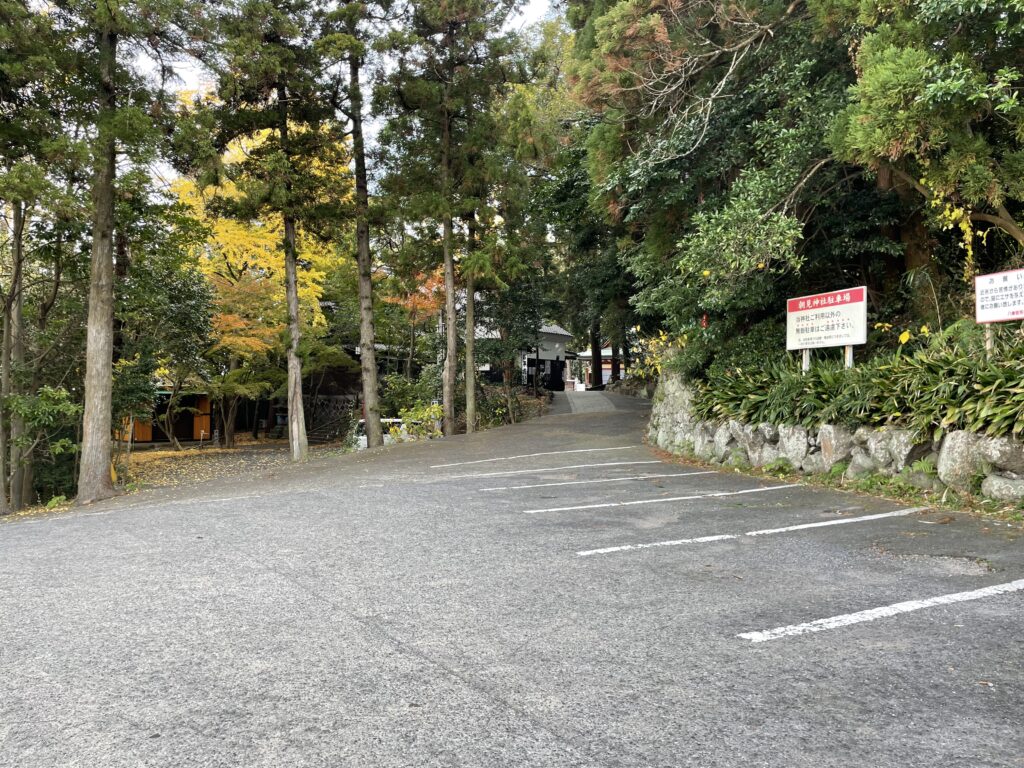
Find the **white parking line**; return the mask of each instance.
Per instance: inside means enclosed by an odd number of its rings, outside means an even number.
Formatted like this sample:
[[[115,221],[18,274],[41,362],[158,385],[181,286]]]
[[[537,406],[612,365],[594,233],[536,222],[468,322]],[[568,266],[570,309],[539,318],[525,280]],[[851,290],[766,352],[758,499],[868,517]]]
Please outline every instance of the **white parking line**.
[[[821,619],[801,624],[780,627],[768,630],[740,633],[737,637],[758,643],[786,637],[840,628],[858,623],[866,622],[932,607],[976,600],[1024,590],[1024,579],[965,592],[948,594],[922,600],[911,600],[849,614],[845,614]]]
[[[571,485],[635,481],[659,478],[682,477],[711,474],[716,474],[716,470],[700,471],[683,473],[651,474],[617,478],[608,478],[570,481],[524,485],[495,487],[478,489],[481,492],[525,489]]]
[[[551,472],[576,469],[617,466],[661,464],[659,460],[646,460],[641,461],[613,462],[575,465],[504,471],[487,473],[479,473],[463,475],[448,476],[441,479],[448,480],[456,479],[477,478],[511,475]]]
[[[686,496],[604,503],[552,508],[524,510],[524,514],[535,514],[549,512],[556,512],[618,507],[648,504],[663,503],[721,497],[745,494],[758,493],[797,487],[794,483],[775,486],[734,491]]]
[[[855,523],[908,515],[925,510],[924,506],[883,513],[803,524],[772,529],[766,529],[751,531],[740,534],[726,534],[687,539],[681,539],[616,546],[576,552],[577,556],[582,557],[662,547],[666,547],[738,539],[744,537],[751,537],[791,532],[822,527]]]
[[[580,449],[534,453],[469,461],[430,466],[431,469],[438,468],[445,468],[457,466],[468,465],[542,456],[567,454],[572,453],[626,450],[628,449],[642,447],[640,446],[619,446],[619,447]]]

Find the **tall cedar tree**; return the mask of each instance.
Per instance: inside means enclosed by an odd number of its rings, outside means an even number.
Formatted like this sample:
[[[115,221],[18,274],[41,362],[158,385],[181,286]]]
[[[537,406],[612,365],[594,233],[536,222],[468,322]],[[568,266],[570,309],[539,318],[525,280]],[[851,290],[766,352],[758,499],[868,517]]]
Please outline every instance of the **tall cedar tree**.
[[[242,197],[232,213],[242,219],[253,219],[259,211],[276,211],[282,219],[289,336],[287,351],[288,432],[292,461],[302,461],[308,453],[302,395],[302,362],[299,354],[301,331],[297,277],[297,234],[300,224],[311,229],[326,215],[339,215],[330,205],[331,190],[317,167],[331,167],[325,156],[338,152],[337,136],[332,132],[333,107],[322,75],[327,67],[317,42],[322,32],[324,4],[310,0],[237,0],[220,19],[224,63],[219,73],[218,96],[221,102],[218,147],[223,150],[232,141],[245,137],[263,138],[237,167]]]
[[[86,316],[80,312],[78,281],[70,282],[67,275],[85,262],[71,253],[83,239],[82,221],[90,215],[82,200],[84,154],[74,135],[91,119],[64,84],[73,67],[74,52],[64,46],[55,24],[58,19],[21,0],[0,0],[0,131],[0,232],[0,248],[9,277],[0,290],[3,320],[0,371],[0,515],[36,501],[35,466],[39,457],[53,458],[70,447],[59,433],[81,415],[70,397],[68,373],[79,368],[78,354],[55,354],[69,346],[66,329],[83,327]]]
[[[46,142],[55,127],[55,117],[45,93],[55,74],[55,59],[49,55],[50,27],[45,17],[31,11],[24,2],[0,2],[0,113],[5,117],[0,126],[0,205],[4,209],[0,224],[5,261],[9,260],[9,278],[0,290],[0,307],[2,311],[2,343],[0,347],[0,515],[19,508],[26,496],[24,485],[25,468],[20,444],[24,429],[23,419],[8,407],[10,396],[17,394],[14,370],[23,368],[25,362],[24,333],[25,240],[34,204],[46,192],[47,182],[40,167]]]
[[[442,388],[444,433],[454,434],[458,347],[455,258],[457,245],[454,219],[470,217],[476,202],[462,193],[464,180],[474,152],[470,136],[475,118],[486,113],[499,88],[512,79],[517,67],[515,36],[501,31],[517,4],[514,0],[495,2],[491,0],[427,1],[410,6],[407,25],[395,43],[397,65],[381,95],[390,118],[383,137],[389,145],[391,170],[385,184],[391,193],[402,199],[408,210],[440,221],[445,287],[445,312],[446,349]],[[466,388],[475,386],[471,370]]]
[[[61,93],[53,92],[52,99],[66,99],[88,125],[87,135],[93,170],[91,188],[92,212],[91,267],[87,332],[84,410],[77,496],[80,503],[89,503],[112,495],[112,415],[115,205],[118,193],[117,176],[119,165],[151,159],[166,130],[162,117],[170,114],[170,95],[164,88],[173,73],[164,62],[186,55],[203,36],[202,23],[210,4],[192,0],[104,0],[64,0],[47,5],[47,12],[56,35],[55,48],[72,76],[62,80]],[[143,78],[139,65],[146,55],[159,63],[154,77]]]
[[[383,445],[376,349],[376,334],[374,317],[370,223],[369,186],[363,123],[364,99],[362,82],[368,54],[376,37],[387,25],[392,13],[392,2],[369,3],[351,0],[340,5],[329,18],[330,33],[324,36],[322,48],[340,62],[342,77],[347,79],[339,90],[344,90],[345,98],[337,105],[349,124],[355,180],[355,211],[358,281],[360,354],[364,414],[368,448]]]

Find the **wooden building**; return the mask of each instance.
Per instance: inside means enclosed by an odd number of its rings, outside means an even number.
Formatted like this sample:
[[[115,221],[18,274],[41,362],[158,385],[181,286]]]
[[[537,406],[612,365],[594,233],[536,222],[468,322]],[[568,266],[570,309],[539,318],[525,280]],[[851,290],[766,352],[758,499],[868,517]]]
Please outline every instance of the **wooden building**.
[[[179,442],[191,442],[210,441],[213,433],[213,417],[210,398],[206,393],[182,395],[176,405],[177,410],[170,429]],[[163,425],[163,416],[166,412],[170,392],[160,392],[154,419],[135,419],[129,424],[124,424],[116,439],[138,443],[153,443],[170,442],[169,436],[165,433]]]

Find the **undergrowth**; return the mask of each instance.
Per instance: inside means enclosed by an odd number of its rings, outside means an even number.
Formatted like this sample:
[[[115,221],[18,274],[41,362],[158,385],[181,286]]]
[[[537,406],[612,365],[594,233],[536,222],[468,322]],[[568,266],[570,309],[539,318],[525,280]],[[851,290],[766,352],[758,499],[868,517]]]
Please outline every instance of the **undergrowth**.
[[[950,430],[966,430],[981,434],[1021,436],[1024,432],[1024,343],[1018,338],[987,358],[972,334],[955,332],[955,326],[914,351],[902,347],[894,353],[877,356],[846,371],[838,361],[819,361],[804,375],[795,359],[764,364],[764,358],[741,365],[709,368],[704,378],[692,381],[695,391],[694,408],[697,418],[714,421],[736,420],[745,423],[797,424],[812,428],[824,423],[847,425],[897,425],[937,439]]]

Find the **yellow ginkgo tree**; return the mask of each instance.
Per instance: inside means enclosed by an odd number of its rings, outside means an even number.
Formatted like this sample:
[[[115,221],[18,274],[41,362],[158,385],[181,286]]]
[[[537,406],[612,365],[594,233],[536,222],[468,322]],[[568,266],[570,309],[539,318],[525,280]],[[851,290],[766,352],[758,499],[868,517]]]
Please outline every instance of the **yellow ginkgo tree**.
[[[242,196],[237,181],[222,179],[219,184],[202,187],[191,179],[181,179],[174,184],[175,195],[206,228],[207,237],[197,257],[199,268],[209,282],[214,295],[213,340],[209,355],[216,371],[210,383],[212,399],[219,403],[227,447],[234,445],[234,424],[241,399],[263,397],[283,384],[284,373],[278,364],[285,354],[288,331],[288,313],[285,275],[284,228],[280,216],[262,216],[246,220],[221,214]],[[296,234],[297,261],[303,267],[295,272],[303,337],[315,339],[326,331],[327,323],[320,304],[325,278],[335,269],[342,257],[336,244],[321,236],[314,236],[299,228]],[[225,159],[226,166],[237,162],[258,139],[230,147]]]

